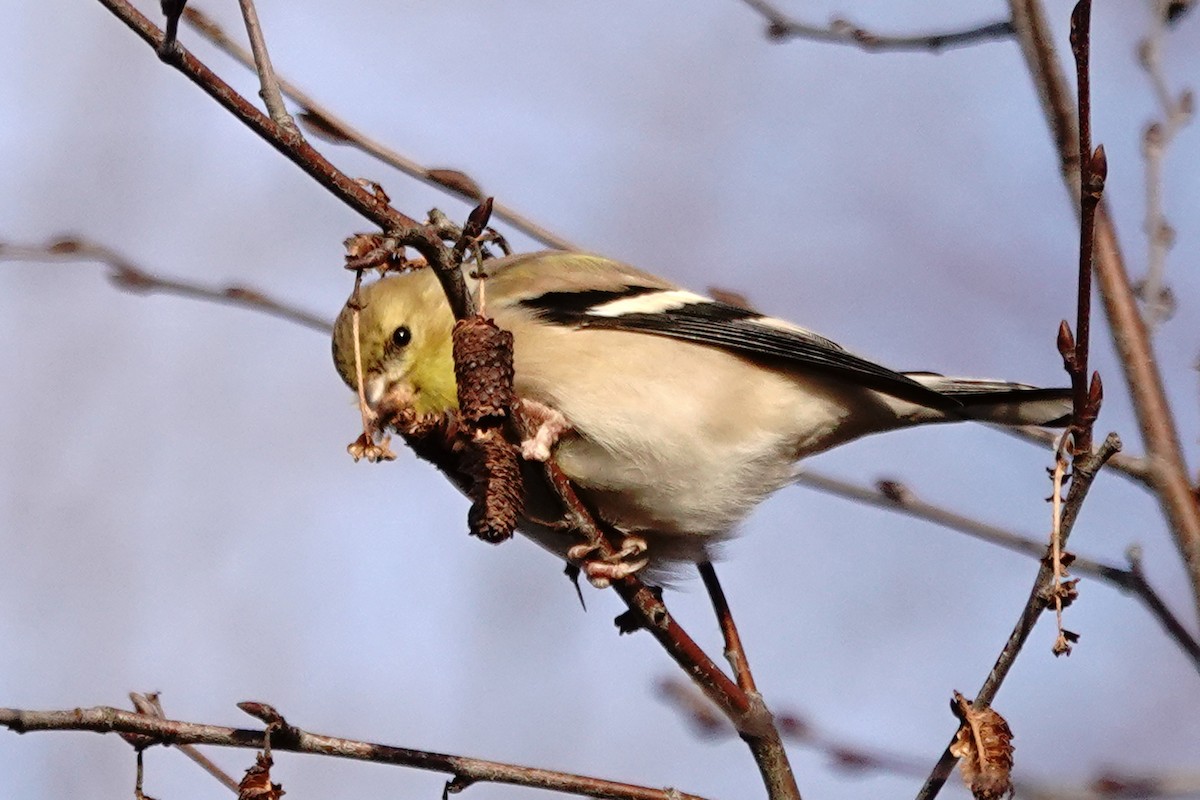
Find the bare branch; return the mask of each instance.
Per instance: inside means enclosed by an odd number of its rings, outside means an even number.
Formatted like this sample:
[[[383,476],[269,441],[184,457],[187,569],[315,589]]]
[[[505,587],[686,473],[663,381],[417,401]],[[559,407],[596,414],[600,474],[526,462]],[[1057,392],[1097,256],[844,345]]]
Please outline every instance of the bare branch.
[[[618,800],[704,800],[698,796],[671,789],[655,789],[573,774],[311,733],[291,726],[272,732],[270,746],[276,750],[387,764],[450,774],[460,782],[483,782],[515,785],[588,797]],[[0,725],[18,733],[57,730],[73,730],[141,735],[163,745],[199,744],[239,748],[262,749],[266,742],[266,732],[173,720],[109,707],[95,707],[56,711],[36,711],[0,708]]]
[[[1106,203],[1100,202],[1096,212],[1095,251],[1094,268],[1109,327],[1133,402],[1146,450],[1146,462],[1151,466],[1153,486],[1189,574],[1196,608],[1200,612],[1200,501],[1192,487],[1152,344],[1126,270],[1119,243]],[[1017,37],[1038,93],[1059,154],[1061,174],[1078,212],[1079,175],[1075,107],[1056,55],[1040,0],[1009,0]]]
[[[1025,605],[1014,628],[983,685],[971,704],[974,709],[986,708],[993,700],[1050,599],[1048,595],[1054,576],[1053,567],[1048,559],[1043,561]],[[1119,450],[1120,442],[1116,434],[1109,434],[1097,452],[1084,454],[1074,459],[1070,490],[1061,516],[1060,545],[1064,547],[1076,521],[1083,502],[1097,474],[1109,456]],[[917,800],[930,800],[938,794],[958,759],[951,753],[952,739],[917,796]]]
[[[161,276],[145,271],[120,254],[106,246],[71,237],[61,237],[42,246],[0,243],[0,261],[99,262],[110,268],[109,279],[119,288],[137,294],[164,293],[197,300],[258,310],[316,331],[328,334],[332,329],[332,322],[320,316],[275,299],[258,290],[239,285],[218,287]]]
[[[1007,20],[997,21],[955,31],[907,35],[882,35],[873,33],[841,18],[835,18],[826,26],[804,23],[789,17],[765,0],[742,0],[767,20],[766,36],[777,41],[799,39],[856,46],[867,51],[905,51],[922,50],[937,52],[954,47],[962,47],[990,40],[1009,38],[1013,32],[1012,24]]]
[[[413,178],[441,189],[461,200],[474,204],[484,199],[485,194],[475,181],[455,170],[428,168],[405,156],[354,127],[285,77],[279,77],[278,84],[283,93],[303,109],[301,119],[320,136],[336,144],[349,145]],[[196,9],[188,8],[183,18],[198,32],[219,48],[252,70],[255,62],[251,53],[237,43],[213,20]],[[492,214],[550,248],[566,250],[579,250],[577,246],[505,204],[494,202]]]
[[[1145,166],[1146,205],[1143,229],[1147,237],[1147,262],[1145,275],[1136,285],[1136,292],[1144,304],[1147,324],[1151,331],[1174,312],[1174,297],[1165,279],[1166,257],[1174,243],[1175,232],[1163,212],[1163,177],[1166,152],[1181,128],[1189,122],[1194,112],[1194,95],[1189,88],[1175,97],[1170,90],[1162,64],[1162,51],[1171,22],[1172,0],[1156,0],[1151,29],[1138,47],[1138,60],[1149,78],[1154,95],[1158,102],[1161,118],[1148,124],[1143,132],[1142,149]]]
[[[1073,388],[1073,409],[1071,425],[1072,453],[1076,455],[1090,453],[1092,446],[1092,429],[1100,408],[1102,393],[1099,374],[1088,376],[1095,218],[1102,196],[1107,175],[1107,163],[1102,145],[1092,152],[1090,116],[1090,30],[1091,0],[1079,0],[1071,16],[1070,43],[1076,65],[1078,93],[1078,144],[1080,179],[1080,230],[1077,287],[1077,316],[1074,337],[1065,320],[1060,327],[1058,342]]]
[[[166,60],[223,107],[311,177],[358,213],[387,231],[419,226],[416,221],[388,205],[353,179],[341,172],[305,141],[278,125],[213,73],[210,69],[184,49],[179,48],[179,52]],[[164,42],[163,32],[152,23],[126,0],[98,0],[157,52]]]
[[[268,110],[271,119],[280,127],[298,136],[300,133],[293,119],[286,109],[267,49],[265,40],[253,0],[238,0],[240,5],[261,86],[260,94]]]

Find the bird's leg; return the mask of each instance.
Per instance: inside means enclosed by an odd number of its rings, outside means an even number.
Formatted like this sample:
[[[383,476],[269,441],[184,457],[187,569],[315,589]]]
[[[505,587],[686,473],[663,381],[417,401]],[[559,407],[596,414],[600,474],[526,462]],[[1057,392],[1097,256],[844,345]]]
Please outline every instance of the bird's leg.
[[[537,401],[526,399],[518,400],[519,417],[522,421],[522,434],[521,451],[523,459],[530,461],[546,462],[550,459],[552,449],[564,432],[570,431],[570,426],[565,417],[558,411]]]
[[[568,548],[567,556],[573,563],[577,562],[590,583],[597,588],[607,588],[612,582],[632,575],[644,568],[648,563],[648,557],[642,557],[648,551],[648,544],[644,538],[631,534],[625,534],[620,543],[620,549],[608,558],[595,558],[596,546],[585,543]]]

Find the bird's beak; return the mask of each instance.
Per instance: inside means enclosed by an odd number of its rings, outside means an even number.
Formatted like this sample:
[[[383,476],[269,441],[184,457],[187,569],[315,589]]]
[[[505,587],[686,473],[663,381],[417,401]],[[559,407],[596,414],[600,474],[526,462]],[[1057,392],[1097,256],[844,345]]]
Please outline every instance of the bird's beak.
[[[386,393],[388,387],[387,380],[383,375],[370,375],[365,378],[364,394],[368,407],[375,410]]]

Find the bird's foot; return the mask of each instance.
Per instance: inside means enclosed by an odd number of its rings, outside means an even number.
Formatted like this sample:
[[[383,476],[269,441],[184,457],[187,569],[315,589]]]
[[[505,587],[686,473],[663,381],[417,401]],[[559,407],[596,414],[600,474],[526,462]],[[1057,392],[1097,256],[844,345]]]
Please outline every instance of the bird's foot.
[[[525,438],[521,443],[522,457],[527,461],[547,462],[550,458],[552,449],[564,432],[570,431],[570,426],[565,417],[558,411],[537,401],[523,399],[518,402],[526,429]],[[528,429],[533,429],[531,434]]]
[[[627,535],[622,539],[620,549],[610,557],[595,557],[596,546],[589,544],[576,545],[568,549],[567,556],[574,563],[578,563],[584,575],[593,586],[599,589],[607,588],[614,581],[630,576],[645,568],[649,561],[645,554],[649,548],[645,538],[634,535]]]

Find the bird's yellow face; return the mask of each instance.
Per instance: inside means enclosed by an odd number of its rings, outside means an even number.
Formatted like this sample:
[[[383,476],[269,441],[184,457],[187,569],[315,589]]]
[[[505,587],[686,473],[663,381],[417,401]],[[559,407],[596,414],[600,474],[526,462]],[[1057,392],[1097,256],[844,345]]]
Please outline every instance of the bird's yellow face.
[[[396,392],[403,393],[408,405],[420,414],[440,413],[457,408],[457,395],[453,364],[451,331],[453,318],[439,283],[430,269],[423,269],[410,273],[386,276],[360,290],[359,345],[364,382],[363,391],[369,405],[374,408],[384,397]],[[333,338],[333,357],[338,372],[350,388],[357,389],[352,311],[348,305],[340,313],[335,324]]]

